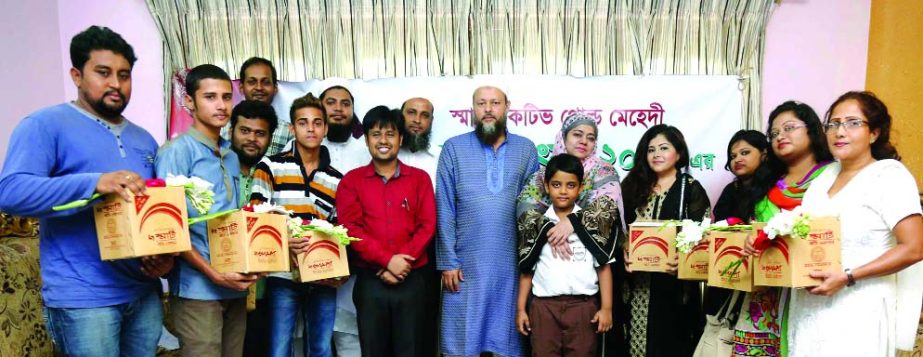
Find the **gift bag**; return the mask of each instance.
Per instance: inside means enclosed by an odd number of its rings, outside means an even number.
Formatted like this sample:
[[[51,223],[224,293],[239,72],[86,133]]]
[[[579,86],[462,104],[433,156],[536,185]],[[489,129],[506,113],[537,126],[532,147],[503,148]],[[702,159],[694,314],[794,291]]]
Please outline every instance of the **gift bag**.
[[[706,324],[700,340],[694,352],[693,357],[728,357],[732,354],[735,327],[740,309],[744,300],[743,292],[735,290],[715,315],[706,315]]]

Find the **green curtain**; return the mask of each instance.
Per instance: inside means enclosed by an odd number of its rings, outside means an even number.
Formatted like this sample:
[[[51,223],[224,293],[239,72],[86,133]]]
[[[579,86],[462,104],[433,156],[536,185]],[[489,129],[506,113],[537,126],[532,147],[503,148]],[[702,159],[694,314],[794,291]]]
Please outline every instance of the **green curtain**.
[[[526,1],[504,0],[415,0],[394,1],[372,0],[145,0],[164,40],[165,83],[169,84],[174,71],[208,62],[226,68],[234,78],[241,63],[251,56],[264,56],[276,65],[281,80],[292,81],[332,77],[372,79],[390,77],[503,74],[595,76],[612,75],[739,75],[743,93],[742,126],[761,129],[761,77],[766,25],[774,5],[773,0],[542,0]]]

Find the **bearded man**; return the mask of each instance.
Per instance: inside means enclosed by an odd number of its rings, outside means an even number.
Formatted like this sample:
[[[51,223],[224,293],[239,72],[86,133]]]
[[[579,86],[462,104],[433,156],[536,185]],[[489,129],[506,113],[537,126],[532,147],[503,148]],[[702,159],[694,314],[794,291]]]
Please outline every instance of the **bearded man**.
[[[507,113],[510,103],[505,93],[497,87],[485,86],[476,89],[473,96],[473,111],[476,127],[474,131],[454,137],[445,142],[439,159],[436,180],[437,226],[437,269],[441,271],[444,290],[442,306],[441,345],[443,353],[452,356],[470,356],[488,352],[504,356],[518,356],[522,354],[520,337],[515,327],[517,285],[516,220],[515,214],[518,195],[531,176],[539,167],[534,143],[524,137],[509,133],[506,129]]]

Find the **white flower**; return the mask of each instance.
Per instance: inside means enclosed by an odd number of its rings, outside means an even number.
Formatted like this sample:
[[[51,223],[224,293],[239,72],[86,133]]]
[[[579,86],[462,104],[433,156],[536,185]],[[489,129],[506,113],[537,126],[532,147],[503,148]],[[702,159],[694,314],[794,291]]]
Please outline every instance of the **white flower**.
[[[310,225],[319,228],[335,228],[332,224],[325,220],[319,219],[314,219],[316,220],[312,220]]]
[[[174,175],[168,173],[167,177],[165,180],[166,186],[183,187],[187,185],[191,183],[190,179],[183,175]]]
[[[317,219],[319,220],[312,220],[310,224],[303,227],[307,230],[317,231],[328,235],[336,239],[341,245],[348,245],[353,241],[360,240],[357,238],[349,237],[347,229],[341,225],[333,225],[327,221]]]
[[[168,174],[165,182],[167,186],[183,187],[186,195],[192,205],[200,215],[207,214],[214,202],[214,194],[211,190],[213,184],[200,178],[195,176],[189,177],[182,175],[178,175]]]
[[[301,218],[297,217],[287,219],[287,226],[290,236],[294,238],[299,238],[303,237],[305,229],[301,226],[303,222]]]
[[[677,235],[674,243],[678,250],[683,253],[689,253],[701,240],[705,231],[710,227],[709,223],[704,221],[700,223],[687,219],[686,219],[681,222],[681,230]]]
[[[774,239],[779,236],[791,235],[796,231],[796,227],[801,227],[801,231],[807,227],[807,220],[809,219],[809,215],[803,212],[802,208],[799,206],[791,210],[782,210],[773,216],[766,225],[764,231],[767,235],[769,239]]]
[[[206,181],[205,180],[201,178],[196,176],[193,176],[189,178],[189,179],[191,183],[196,190],[202,191],[211,190],[211,188],[215,185],[210,182]]]
[[[284,207],[273,205],[267,202],[265,202],[260,204],[252,206],[254,213],[272,213],[285,215],[289,215],[293,213],[293,212],[284,208]]]

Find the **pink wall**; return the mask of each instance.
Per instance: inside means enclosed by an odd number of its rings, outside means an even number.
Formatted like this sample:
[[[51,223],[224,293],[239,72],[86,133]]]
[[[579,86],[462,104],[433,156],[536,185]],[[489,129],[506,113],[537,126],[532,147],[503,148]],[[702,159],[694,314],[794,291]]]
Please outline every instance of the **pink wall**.
[[[0,96],[0,107],[5,108],[0,127],[0,159],[5,155],[8,138],[14,126],[25,115],[41,107],[75,98],[76,90],[66,74],[70,66],[68,52],[70,37],[92,24],[109,26],[121,34],[133,45],[139,59],[133,73],[133,95],[125,113],[128,118],[146,128],[161,144],[165,137],[162,66],[162,50],[158,32],[143,0],[107,0],[85,1],[53,0],[11,1],[0,15],[0,48],[11,49],[7,52],[20,55],[4,56],[0,76],[7,85]],[[821,113],[840,94],[847,90],[864,88],[871,0],[784,0],[772,16],[768,26],[763,82],[764,118],[775,106],[788,99],[795,99],[808,103]]]
[[[39,108],[76,99],[76,90],[68,74],[70,68],[69,45],[73,36],[91,25],[107,26],[120,33],[134,48],[138,60],[133,70],[133,87],[131,100],[124,114],[129,119],[145,128],[162,144],[166,135],[163,98],[162,52],[159,34],[143,0],[105,0],[83,1],[55,0],[8,1],[0,15],[0,48],[5,49],[0,72],[0,77],[6,85],[0,96],[0,108],[4,108],[4,114],[0,119],[0,166],[6,153],[10,134],[21,119]]]
[[[772,15],[768,26],[763,78],[763,112],[764,124],[771,110],[786,100],[793,99],[809,104],[822,117],[830,104],[841,94],[849,90],[865,89],[871,0],[783,0]]]
[[[80,1],[58,0],[60,35],[59,44],[61,53],[65,54],[69,53],[69,44],[74,35],[92,25],[97,25],[109,27],[120,34],[132,46],[138,59],[132,71],[132,96],[124,113],[125,117],[148,130],[159,143],[163,143],[166,135],[166,126],[164,118],[163,62],[162,47],[160,36],[152,17],[149,13],[144,0],[106,0]],[[58,67],[64,82],[65,94],[68,101],[76,97],[76,90],[67,73],[71,66],[69,57],[65,55],[65,61]]]
[[[3,110],[0,116],[0,166],[5,158],[10,134],[17,123],[25,116],[41,107],[59,103],[64,99],[64,91],[59,73],[62,54],[58,46],[59,31],[57,2],[53,0],[35,0],[33,1],[12,1],[4,3],[0,18],[0,46],[3,50],[4,54],[0,60],[0,78],[4,84],[0,98],[0,106]]]

